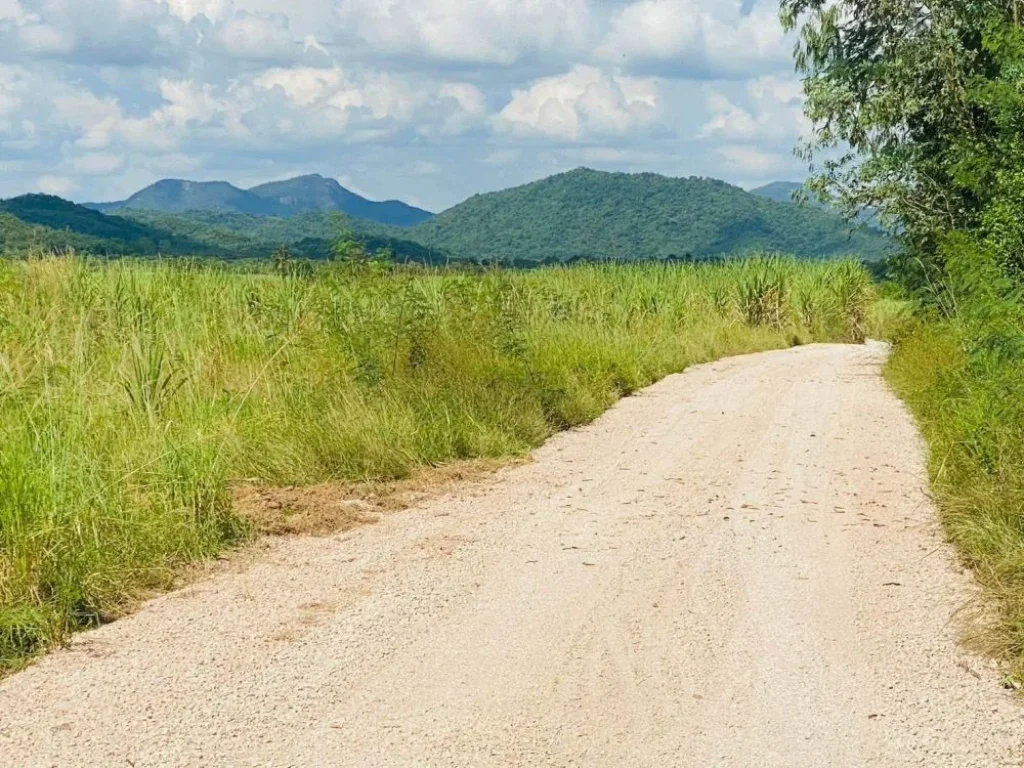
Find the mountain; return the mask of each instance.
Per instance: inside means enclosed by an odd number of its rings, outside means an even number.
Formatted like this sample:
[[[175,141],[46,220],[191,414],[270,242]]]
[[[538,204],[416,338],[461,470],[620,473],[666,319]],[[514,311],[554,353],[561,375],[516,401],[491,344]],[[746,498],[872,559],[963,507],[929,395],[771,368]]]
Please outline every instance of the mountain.
[[[61,251],[71,249],[99,254],[124,255],[154,255],[158,253],[224,255],[220,249],[205,247],[199,242],[147,224],[107,215],[50,195],[31,194],[0,201],[0,251],[16,252],[32,248]]]
[[[341,186],[337,181],[314,174],[261,185],[248,190],[253,194],[276,203],[294,212],[316,212],[339,211],[353,217],[394,226],[411,227],[430,219],[434,214],[399,201],[374,202],[360,196]]]
[[[46,195],[29,195],[0,202],[0,250],[19,253],[28,249],[61,250],[69,248],[105,255],[184,254],[222,258],[266,258],[278,247],[287,246],[296,257],[330,258],[335,240],[348,231],[370,249],[388,248],[400,260],[439,262],[450,260],[497,260],[522,264],[590,258],[630,259],[711,258],[760,250],[786,253],[808,258],[850,254],[873,260],[885,255],[891,241],[879,231],[853,226],[827,210],[776,202],[717,180],[603,172],[581,169],[513,189],[477,196],[412,228],[381,224],[330,209],[345,202],[336,185],[316,176],[258,188],[267,197],[223,184],[190,185],[185,181],[154,185],[108,214]],[[140,204],[179,207],[199,203],[226,208],[164,212],[134,207]],[[229,210],[230,205],[254,208],[258,213]],[[287,217],[267,212],[287,210]]]
[[[804,184],[798,182],[778,181],[750,190],[752,194],[772,200],[776,202],[787,203],[791,203],[795,202],[794,196],[799,192],[804,189]]]
[[[757,250],[777,251],[808,258],[855,254],[871,260],[882,257],[890,243],[880,232],[852,227],[835,214],[811,208],[778,203],[717,180],[698,178],[671,178],[654,174],[607,173],[582,168],[509,190],[476,196],[414,228],[410,236],[427,246],[447,252],[454,258],[545,261],[584,258],[634,259],[684,257],[708,258]]]
[[[405,237],[407,230],[352,218],[338,212],[306,212],[287,217],[256,216],[227,212],[193,211],[175,214],[127,210],[115,215],[152,228],[170,232],[206,247],[216,248],[242,258],[264,258],[283,245],[295,256],[314,259],[325,259],[333,256],[333,246],[342,234],[351,234],[371,252],[388,249],[398,261],[444,261],[443,256],[434,256],[423,246]]]
[[[797,182],[780,181],[771,183],[751,190],[752,194],[778,202],[794,204],[798,202],[795,196],[805,189],[805,185]],[[882,229],[876,210],[868,208],[859,212],[855,218],[856,223],[878,230]],[[830,205],[810,196],[807,201],[808,206],[821,210],[832,210]]]
[[[257,216],[286,217],[308,212],[340,212],[349,216],[392,226],[410,227],[428,220],[433,214],[398,201],[373,202],[346,189],[335,180],[316,175],[311,175],[261,185],[245,191],[226,182],[196,182],[172,179],[162,180],[136,193],[125,201],[109,203],[86,203],[87,207],[107,214],[128,210],[140,210],[164,213],[181,213],[195,211],[236,213]]]
[[[285,215],[288,211],[285,206],[238,188],[226,182],[195,182],[184,180],[167,179],[157,182],[134,194],[122,203],[88,204],[94,208],[98,207],[106,213],[121,210],[150,210],[168,213],[176,213],[193,210],[216,211],[226,211],[256,215]]]
[[[35,250],[62,252],[69,250],[104,256],[136,256],[181,255],[227,259],[267,259],[278,247],[285,246],[298,258],[325,259],[333,255],[333,243],[344,233],[350,233],[372,253],[386,248],[399,261],[431,262],[445,259],[423,246],[400,236],[405,230],[353,219],[337,212],[299,214],[287,218],[216,211],[191,211],[179,213],[163,213],[128,208],[107,214],[49,195],[27,195],[0,201],[0,254],[22,254]]]

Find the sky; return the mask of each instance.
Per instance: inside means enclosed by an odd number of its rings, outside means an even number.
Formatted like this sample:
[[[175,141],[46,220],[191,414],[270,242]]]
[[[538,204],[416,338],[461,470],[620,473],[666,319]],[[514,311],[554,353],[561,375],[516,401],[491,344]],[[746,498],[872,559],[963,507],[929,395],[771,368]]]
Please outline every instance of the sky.
[[[335,177],[352,190],[374,199],[401,199],[438,212],[476,193],[513,186],[581,166],[609,170],[717,177],[747,187],[780,179],[801,180],[808,169],[791,151],[809,127],[801,112],[802,92],[791,63],[793,41],[782,32],[774,0],[0,0],[0,198],[40,191],[79,201],[116,201],[163,177],[229,181],[242,187],[310,172]]]

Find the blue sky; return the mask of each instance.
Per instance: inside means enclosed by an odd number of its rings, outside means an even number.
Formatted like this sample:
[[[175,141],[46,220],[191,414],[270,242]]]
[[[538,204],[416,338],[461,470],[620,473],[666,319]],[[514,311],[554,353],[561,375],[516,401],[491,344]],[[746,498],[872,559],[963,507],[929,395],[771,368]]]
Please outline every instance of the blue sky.
[[[774,0],[171,0],[0,0],[0,197],[40,190],[82,201],[118,199],[162,177],[231,181],[244,186],[313,171],[338,178],[353,190],[374,198],[400,198],[438,211],[478,192],[511,186],[582,165],[603,169],[711,176],[746,186],[807,175],[791,150],[807,128],[790,58],[793,42],[782,34]]]

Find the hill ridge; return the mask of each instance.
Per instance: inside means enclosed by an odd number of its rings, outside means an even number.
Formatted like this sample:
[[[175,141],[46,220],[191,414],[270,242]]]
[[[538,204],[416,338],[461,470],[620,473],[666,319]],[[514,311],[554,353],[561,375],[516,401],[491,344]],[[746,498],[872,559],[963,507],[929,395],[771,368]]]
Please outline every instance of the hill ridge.
[[[373,201],[347,189],[336,180],[317,174],[307,174],[297,177],[269,182],[245,189],[226,181],[194,181],[186,179],[170,178],[158,180],[121,201],[101,203],[83,203],[85,207],[105,213],[133,210],[180,214],[195,211],[212,212],[230,212],[252,215],[285,217],[313,211],[338,211],[354,217],[388,225],[410,227],[428,220],[434,214],[398,200]]]
[[[449,252],[456,258],[490,258],[507,261],[563,261],[578,258],[650,259],[679,257],[710,258],[754,250],[777,251],[805,258],[828,257],[858,253],[869,260],[882,257],[891,243],[883,234],[850,224],[832,212],[775,202],[718,179],[699,177],[671,177],[653,173],[607,172],[581,167],[513,188],[474,196],[413,229],[410,234],[422,244]]]

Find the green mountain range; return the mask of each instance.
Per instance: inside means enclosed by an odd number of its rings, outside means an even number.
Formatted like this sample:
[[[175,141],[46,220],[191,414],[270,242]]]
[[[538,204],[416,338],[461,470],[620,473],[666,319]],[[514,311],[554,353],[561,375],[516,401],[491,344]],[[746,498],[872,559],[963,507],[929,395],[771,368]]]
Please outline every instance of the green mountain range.
[[[46,251],[63,251],[69,249],[99,254],[124,255],[188,254],[200,251],[201,243],[189,238],[181,232],[174,232],[116,216],[110,216],[50,195],[31,194],[0,201],[0,253],[7,252],[14,253],[34,249]],[[218,250],[210,250],[208,255],[223,256],[228,254]]]
[[[386,223],[338,211],[343,206],[366,212],[365,205],[380,206],[344,190],[338,183],[315,175],[244,190],[222,183],[160,182],[103,212],[47,195],[28,195],[0,202],[0,252],[73,249],[104,255],[190,255],[223,258],[264,258],[283,245],[296,256],[317,259],[330,258],[336,238],[348,232],[372,250],[388,248],[397,259],[441,263],[450,260],[497,261],[523,265],[579,259],[706,259],[766,249],[811,259],[850,254],[869,260],[882,257],[891,243],[880,231],[851,225],[827,210],[778,202],[713,179],[634,175],[581,169],[508,190],[474,197],[436,217],[396,202],[386,216],[379,207],[370,209]]]
[[[352,235],[370,252],[389,249],[396,259],[425,262],[435,260],[426,247],[408,238],[408,231],[400,227],[384,225],[336,212],[307,212],[286,217],[264,216],[215,211],[192,211],[178,214],[149,211],[129,210],[110,217],[121,219],[159,231],[172,231],[198,245],[194,253],[203,254],[208,250],[234,258],[264,258],[283,245],[297,258],[324,259],[332,257],[335,243],[341,235]]]
[[[562,261],[578,258],[633,259],[683,257],[707,258],[758,250],[776,251],[807,258],[857,254],[870,260],[882,257],[890,243],[880,232],[853,227],[834,214],[813,208],[775,202],[718,180],[699,178],[673,178],[652,174],[610,173],[580,169],[509,190],[476,196],[409,231],[412,239],[457,258],[483,258],[505,260]]]
[[[432,218],[432,213],[395,200],[377,202],[368,200],[343,187],[335,180],[316,175],[309,175],[284,181],[267,183],[250,189],[250,193],[281,206],[285,210],[293,213],[338,211],[352,217],[399,227],[411,227]]]
[[[110,203],[85,203],[86,207],[106,213],[140,210],[168,213],[182,213],[194,211],[236,213],[257,216],[286,217],[309,212],[340,212],[352,217],[394,226],[413,226],[430,218],[434,214],[398,201],[370,201],[344,188],[335,180],[316,175],[309,175],[258,186],[248,190],[241,189],[226,182],[200,182],[172,179],[160,180],[123,201]]]

